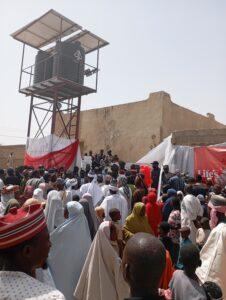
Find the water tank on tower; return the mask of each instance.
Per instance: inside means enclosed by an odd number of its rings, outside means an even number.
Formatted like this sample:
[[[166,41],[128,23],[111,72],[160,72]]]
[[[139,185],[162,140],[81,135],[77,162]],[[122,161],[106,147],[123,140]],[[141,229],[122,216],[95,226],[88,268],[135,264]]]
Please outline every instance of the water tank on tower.
[[[33,80],[34,84],[41,82],[48,79],[52,77],[53,65],[53,57],[45,51],[39,50],[37,54],[35,59],[34,78]]]
[[[53,63],[53,77],[58,76],[73,81],[82,85],[84,81],[85,55],[85,51],[80,42],[76,41],[75,43],[66,42],[68,41],[62,42],[58,41],[55,48],[55,52]]]

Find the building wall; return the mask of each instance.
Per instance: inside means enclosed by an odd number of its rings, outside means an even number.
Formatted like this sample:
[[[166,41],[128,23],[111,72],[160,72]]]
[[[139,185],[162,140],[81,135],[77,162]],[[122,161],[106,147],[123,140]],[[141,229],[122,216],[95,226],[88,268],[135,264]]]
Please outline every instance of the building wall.
[[[179,145],[198,146],[205,146],[218,144],[226,142],[226,128],[222,128],[220,129],[209,129],[191,130],[177,131],[172,133],[172,143],[175,144]]]
[[[25,145],[8,145],[6,146],[0,146],[0,168],[8,168],[7,163],[10,153],[13,153],[13,159],[14,167],[17,167],[23,165],[25,149]]]
[[[176,104],[171,101],[170,95],[164,92],[156,92],[149,95],[148,99],[141,101],[103,108],[84,111],[81,112],[80,123],[80,142],[82,153],[92,150],[97,153],[101,149],[105,150],[112,149],[113,153],[118,154],[120,158],[128,162],[136,162],[139,158],[143,156],[151,149],[160,143],[162,140],[173,132],[179,131],[176,136],[177,143],[188,145],[206,145],[220,143],[226,140],[225,131],[217,130],[223,128],[226,130],[226,126],[216,121],[213,115],[204,116],[187,109]],[[23,161],[25,145],[15,145],[13,146],[0,146],[0,167],[5,168],[9,154],[14,152],[14,161],[16,166],[21,165]],[[56,129],[56,135],[60,130],[62,124],[58,117]],[[201,133],[201,129],[206,129],[205,133]],[[65,115],[65,122],[69,118]],[[186,129],[191,131],[186,133]]]
[[[80,125],[80,139],[84,153],[92,149],[95,152],[103,148],[105,150],[112,149],[113,153],[116,153],[124,160],[134,161],[145,153],[147,149],[150,149],[158,144],[161,140],[162,101],[161,98],[162,97],[161,93],[154,93],[150,95],[149,99],[143,101],[114,106],[98,109],[83,111],[81,112]]]
[[[121,159],[132,162],[136,161],[156,145],[160,143],[163,139],[175,131],[199,129],[215,129],[226,128],[223,124],[217,122],[212,114],[207,117],[180,106],[172,102],[169,94],[162,91],[155,93],[151,93],[148,99],[142,101],[98,109],[83,111],[81,112],[80,139],[82,147],[82,152],[84,153],[91,149],[96,152],[102,148],[105,150],[111,148],[113,152],[118,154]]]
[[[226,126],[216,121],[213,114],[209,113],[205,116],[201,115],[183,107],[176,104],[172,102],[169,94],[165,93],[164,101],[163,106],[163,119],[162,128],[163,138],[169,136],[172,132],[176,131],[204,129],[215,129],[226,128]]]

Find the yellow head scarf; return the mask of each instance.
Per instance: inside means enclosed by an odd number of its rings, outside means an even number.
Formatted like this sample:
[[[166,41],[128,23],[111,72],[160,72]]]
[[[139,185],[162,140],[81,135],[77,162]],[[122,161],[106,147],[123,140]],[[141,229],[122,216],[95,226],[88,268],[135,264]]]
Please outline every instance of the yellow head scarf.
[[[153,232],[150,226],[147,218],[145,214],[145,216],[141,216],[141,212],[145,204],[139,202],[135,204],[132,212],[126,219],[126,220],[123,230],[124,228],[124,236],[126,240],[127,240],[135,234],[135,233],[142,232],[153,234]]]

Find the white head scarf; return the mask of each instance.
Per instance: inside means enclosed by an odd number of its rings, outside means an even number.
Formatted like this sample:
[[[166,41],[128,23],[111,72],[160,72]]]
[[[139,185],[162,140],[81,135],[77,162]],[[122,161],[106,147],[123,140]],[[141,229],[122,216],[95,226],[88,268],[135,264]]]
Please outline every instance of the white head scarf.
[[[75,201],[67,202],[67,208],[69,212],[69,219],[68,219],[50,234],[50,238],[52,246],[48,258],[48,264],[57,289],[59,289],[64,295],[66,300],[74,300],[73,293],[78,281],[89,250],[91,245],[91,241],[88,223],[84,214],[82,205]]]
[[[43,190],[40,188],[38,188],[34,190],[33,194],[33,198],[39,200],[39,201],[43,201],[44,200],[43,195]]]
[[[83,206],[79,203],[75,201],[71,201],[67,203],[66,206],[69,214],[69,218],[75,218],[84,213],[84,211]]]

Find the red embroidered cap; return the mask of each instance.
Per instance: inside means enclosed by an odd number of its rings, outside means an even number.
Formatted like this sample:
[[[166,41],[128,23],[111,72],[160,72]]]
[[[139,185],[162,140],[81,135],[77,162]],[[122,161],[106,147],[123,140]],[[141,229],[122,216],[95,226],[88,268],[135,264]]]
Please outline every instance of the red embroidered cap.
[[[4,249],[12,247],[32,238],[42,231],[46,226],[45,218],[42,206],[40,204],[36,204],[17,209],[16,206],[10,209],[9,213],[0,218],[0,249]]]

